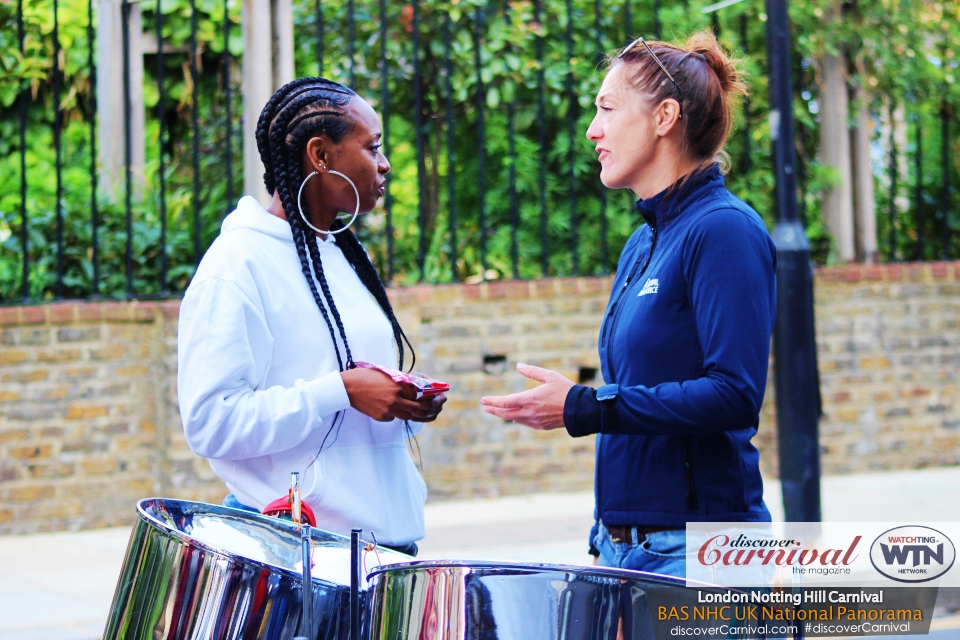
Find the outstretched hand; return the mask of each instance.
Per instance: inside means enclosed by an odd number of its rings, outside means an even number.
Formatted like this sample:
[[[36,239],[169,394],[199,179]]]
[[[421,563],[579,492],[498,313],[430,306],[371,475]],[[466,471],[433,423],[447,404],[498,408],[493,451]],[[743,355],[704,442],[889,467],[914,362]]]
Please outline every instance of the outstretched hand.
[[[563,410],[567,394],[574,383],[559,373],[531,365],[517,364],[517,371],[523,376],[544,383],[539,386],[520,393],[503,396],[489,396],[481,398],[480,402],[485,412],[537,429],[550,430],[564,427]]]

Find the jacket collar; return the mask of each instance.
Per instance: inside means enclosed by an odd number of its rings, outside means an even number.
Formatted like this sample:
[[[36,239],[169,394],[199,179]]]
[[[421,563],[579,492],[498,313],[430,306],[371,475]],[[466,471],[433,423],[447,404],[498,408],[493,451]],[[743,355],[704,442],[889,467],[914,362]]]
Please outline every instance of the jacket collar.
[[[718,164],[715,163],[705,168],[695,170],[689,177],[684,184],[677,186],[679,181],[655,195],[646,199],[637,199],[634,206],[651,227],[660,227],[687,209],[689,205],[709,190],[724,187],[724,180]]]

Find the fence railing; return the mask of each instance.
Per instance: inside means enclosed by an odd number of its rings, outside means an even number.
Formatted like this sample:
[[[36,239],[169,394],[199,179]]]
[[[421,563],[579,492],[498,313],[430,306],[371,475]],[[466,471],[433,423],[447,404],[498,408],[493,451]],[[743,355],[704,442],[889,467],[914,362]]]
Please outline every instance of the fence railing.
[[[749,3],[704,13],[693,3],[662,8],[659,0],[602,3],[597,0],[545,0],[388,3],[384,0],[298,0],[292,4],[295,75],[322,74],[350,85],[375,105],[383,119],[385,149],[394,167],[382,205],[358,224],[358,232],[385,277],[396,284],[609,273],[625,240],[640,222],[628,194],[603,189],[591,144],[583,138],[602,73],[603,55],[643,32],[658,37],[712,27],[728,48],[746,57],[752,91],[728,147],[731,157],[728,186],[772,221],[768,115],[762,69],[764,43],[762,8]],[[37,3],[17,0],[15,49],[22,60],[15,101],[0,108],[4,137],[0,157],[11,169],[1,183],[0,211],[0,299],[5,302],[68,297],[163,297],[181,292],[239,193],[244,173],[237,133],[250,116],[242,107],[240,1],[119,0],[121,77],[111,74],[100,30],[116,28],[103,12],[109,0],[49,0]],[[957,256],[954,175],[949,148],[952,114],[945,101],[937,114],[926,103],[911,114],[915,138],[907,150],[892,144],[882,152],[890,159],[876,202],[888,214],[876,216],[886,260]],[[819,260],[827,260],[830,248],[818,200],[831,178],[814,159],[818,143],[818,86],[812,56],[796,51],[800,203]],[[103,98],[120,84],[122,103],[105,122]],[[102,143],[122,143],[122,161],[112,167]],[[940,152],[940,184],[929,179],[929,155]],[[937,149],[923,143],[932,122],[941,126]],[[898,161],[906,150],[914,155],[912,168]],[[896,127],[892,106],[886,125]],[[907,188],[915,202],[902,203]]]

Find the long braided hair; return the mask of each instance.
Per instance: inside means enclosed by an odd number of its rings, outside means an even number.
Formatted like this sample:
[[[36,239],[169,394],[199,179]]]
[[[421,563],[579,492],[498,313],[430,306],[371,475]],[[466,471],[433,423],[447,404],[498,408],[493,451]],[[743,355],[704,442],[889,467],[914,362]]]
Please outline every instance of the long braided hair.
[[[354,367],[353,358],[342,321],[325,276],[316,234],[305,225],[300,215],[296,195],[303,181],[302,159],[307,141],[313,137],[326,136],[336,145],[351,131],[354,125],[344,109],[358,94],[341,84],[319,77],[304,77],[286,84],[274,93],[260,114],[256,131],[256,139],[260,156],[265,168],[264,181],[267,190],[271,195],[278,194],[291,229],[302,271],[331,336],[340,372]],[[352,231],[348,230],[337,234],[337,245],[363,284],[375,298],[390,322],[398,353],[398,368],[404,368],[405,343],[412,355],[411,371],[416,360],[412,345],[400,326],[379,275],[364,249]],[[330,230],[342,229],[343,223],[336,219]],[[345,353],[341,354],[336,337],[339,333]],[[317,455],[323,450],[329,430]],[[337,415],[330,430],[337,425]]]
[[[341,372],[353,367],[353,358],[341,318],[329,288],[320,257],[317,235],[305,225],[299,213],[296,195],[303,181],[302,158],[307,140],[324,135],[337,144],[352,130],[353,123],[343,109],[358,94],[341,84],[320,77],[304,77],[286,84],[275,93],[261,112],[256,132],[258,149],[265,168],[264,182],[269,194],[278,193],[289,223],[303,273],[316,303],[328,327]],[[398,367],[404,368],[405,345],[410,348],[412,356],[411,370],[416,361],[412,346],[396,318],[382,281],[364,249],[352,231],[348,230],[337,235],[337,244],[365,287],[371,292],[390,322],[398,351]],[[336,338],[338,333],[346,351],[341,354]],[[338,220],[332,224],[331,230],[342,229],[343,223]]]

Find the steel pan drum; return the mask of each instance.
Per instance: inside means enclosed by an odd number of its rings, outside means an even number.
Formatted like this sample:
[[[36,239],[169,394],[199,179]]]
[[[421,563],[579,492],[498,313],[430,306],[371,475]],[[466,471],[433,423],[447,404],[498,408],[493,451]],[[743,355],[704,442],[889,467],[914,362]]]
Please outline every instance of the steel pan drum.
[[[104,634],[103,640],[218,640],[225,639],[288,640],[298,635],[325,640],[346,639],[349,634],[349,538],[313,528],[314,552],[312,595],[314,628],[309,634],[300,629],[302,594],[300,536],[294,523],[235,509],[202,503],[154,498],[138,502],[138,519],[134,526]],[[411,557],[379,547],[379,559],[383,563],[408,561]]]
[[[450,562],[407,562],[378,568],[369,575],[371,586],[367,601],[367,620],[370,640],[618,640],[653,639],[655,606],[669,602],[682,592],[684,580],[642,572],[594,567],[500,563]]]

